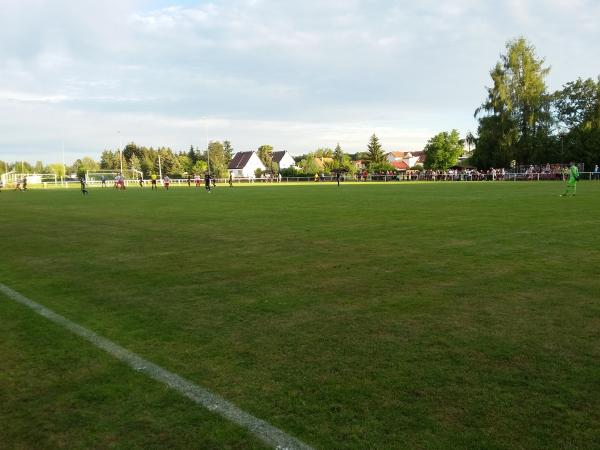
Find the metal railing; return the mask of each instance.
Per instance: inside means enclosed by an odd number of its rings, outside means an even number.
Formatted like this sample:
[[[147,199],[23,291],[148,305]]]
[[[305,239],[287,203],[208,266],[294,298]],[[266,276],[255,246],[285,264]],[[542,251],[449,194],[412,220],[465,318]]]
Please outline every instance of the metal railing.
[[[358,183],[401,182],[427,181],[432,182],[460,182],[491,181],[496,182],[519,181],[564,181],[568,178],[568,174],[542,173],[507,173],[503,175],[458,173],[454,174],[430,174],[422,173],[403,173],[392,175],[387,174],[347,175],[339,180],[343,183],[348,182]],[[333,176],[324,176],[322,177],[282,177],[281,180],[264,178],[238,177],[232,179],[232,185],[264,185],[284,183],[308,184],[337,183],[337,178]],[[45,189],[52,188],[79,188],[79,181],[71,180],[57,180],[28,185]],[[170,186],[179,186],[204,187],[204,178],[198,184],[194,180],[180,179],[170,179]],[[600,181],[600,172],[580,172],[580,180]],[[138,179],[127,179],[123,181],[126,187],[133,187],[141,185]],[[98,180],[91,180],[87,182],[87,187],[102,187],[102,182]],[[215,179],[216,185],[226,185],[230,182],[229,178],[219,178]],[[103,184],[107,188],[115,188],[114,180],[108,180]],[[5,182],[3,188],[8,189],[17,187],[15,183]],[[143,187],[150,187],[152,182],[146,178],[143,182]],[[163,186],[162,180],[157,180],[158,186]]]

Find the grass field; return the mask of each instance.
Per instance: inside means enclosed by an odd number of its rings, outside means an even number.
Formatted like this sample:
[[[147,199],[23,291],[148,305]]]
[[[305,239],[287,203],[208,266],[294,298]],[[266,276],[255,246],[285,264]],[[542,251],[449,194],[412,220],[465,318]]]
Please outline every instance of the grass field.
[[[314,447],[326,449],[472,448],[499,449],[600,448],[600,183],[582,182],[576,198],[560,198],[562,183],[504,183],[342,185],[219,187],[211,194],[188,187],[167,191],[95,189],[84,199],[76,189],[0,193],[0,282],[156,363],[203,386]],[[264,448],[250,433],[201,408],[0,294],[0,448]]]

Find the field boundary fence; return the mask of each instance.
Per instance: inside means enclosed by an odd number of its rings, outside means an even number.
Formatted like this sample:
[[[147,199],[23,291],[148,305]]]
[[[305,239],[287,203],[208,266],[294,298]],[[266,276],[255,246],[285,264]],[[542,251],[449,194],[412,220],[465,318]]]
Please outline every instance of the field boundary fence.
[[[568,178],[568,174],[544,173],[507,173],[502,175],[458,173],[450,174],[404,173],[389,175],[370,174],[366,175],[346,175],[339,180],[343,182],[408,182],[420,181],[441,182],[464,182],[487,181],[498,182],[541,181],[564,181]],[[312,177],[296,177],[268,178],[236,177],[231,180],[233,185],[287,184],[285,183],[304,184],[336,183],[338,179],[334,176],[323,176],[318,178]],[[79,188],[80,182],[75,179],[57,179],[47,179],[37,183],[28,183],[28,186],[46,189],[63,188]],[[198,184],[185,178],[170,179],[170,186],[194,186],[204,187],[204,179]],[[593,181],[600,181],[600,172],[580,172],[580,180]],[[140,185],[140,179],[125,179],[125,187],[135,187]],[[18,185],[16,181],[4,179],[3,184],[4,189],[16,188]],[[102,187],[102,180],[93,179],[87,181],[88,187]],[[229,178],[217,178],[214,182],[219,185],[229,184]],[[113,179],[105,181],[105,188],[115,188]],[[150,187],[151,183],[149,179],[143,179],[143,187]],[[163,186],[162,180],[157,180],[157,184]]]

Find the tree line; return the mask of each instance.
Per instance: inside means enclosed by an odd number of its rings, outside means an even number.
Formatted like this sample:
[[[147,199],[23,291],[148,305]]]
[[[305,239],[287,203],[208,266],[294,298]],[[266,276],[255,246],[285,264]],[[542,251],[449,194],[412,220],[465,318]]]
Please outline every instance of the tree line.
[[[537,56],[534,46],[522,37],[507,43],[505,52],[490,72],[492,83],[487,89],[487,98],[475,112],[478,122],[478,127],[474,150],[471,159],[472,163],[481,168],[502,167],[519,164],[565,163],[571,160],[585,163],[588,168],[600,160],[600,79],[579,79],[567,83],[560,89],[554,92],[548,90],[546,79],[551,70],[544,59]]]
[[[121,150],[103,150],[98,161],[88,156],[76,160],[71,164],[64,166],[60,162],[46,165],[40,160],[33,165],[24,161],[8,163],[0,160],[0,174],[11,170],[20,173],[51,173],[60,177],[73,174],[81,176],[89,172],[104,170],[118,172],[122,170],[134,170],[142,173],[145,177],[160,173],[174,177],[182,177],[193,174],[203,174],[210,168],[211,173],[220,178],[228,176],[227,168],[233,157],[234,149],[230,141],[211,141],[205,151],[191,145],[188,151],[175,151],[168,147],[147,147],[129,143]],[[297,164],[292,168],[280,169],[273,159],[274,147],[270,145],[261,145],[256,151],[267,170],[263,172],[275,174],[280,172],[285,176],[297,176],[336,172],[355,173],[356,169],[355,161],[361,159],[371,171],[394,170],[387,161],[386,154],[377,136],[373,133],[365,151],[352,154],[345,153],[338,142],[334,149],[322,148],[294,158]]]
[[[544,59],[537,56],[535,47],[522,37],[507,42],[505,51],[490,72],[491,86],[486,87],[487,96],[473,115],[479,120],[476,135],[469,132],[462,138],[457,130],[445,131],[434,135],[424,147],[426,169],[445,170],[456,164],[462,155],[470,156],[466,162],[482,169],[516,166],[522,164],[566,163],[571,160],[584,163],[589,168],[600,161],[600,76],[596,79],[578,79],[567,83],[559,90],[550,92],[545,81],[551,70]],[[174,151],[168,147],[152,148],[129,143],[122,151],[104,150],[98,162],[90,157],[80,158],[65,168],[68,174],[97,170],[120,170],[122,158],[123,168],[139,170],[146,176],[159,172],[159,156],[162,173],[177,177],[188,174],[203,173],[209,168],[218,177],[227,177],[227,167],[234,153],[231,143],[227,140],[210,142],[204,151],[192,146],[188,151]],[[282,171],[273,160],[273,145],[262,145],[256,150],[267,172],[292,176],[311,175],[341,171],[353,174],[357,169],[356,161],[360,159],[371,173],[393,170],[378,137],[373,133],[364,152],[345,153],[339,144],[334,149],[323,148],[295,157],[296,166]],[[46,165],[39,161],[32,165],[27,162],[0,162],[0,173],[7,171],[65,174],[61,163]]]

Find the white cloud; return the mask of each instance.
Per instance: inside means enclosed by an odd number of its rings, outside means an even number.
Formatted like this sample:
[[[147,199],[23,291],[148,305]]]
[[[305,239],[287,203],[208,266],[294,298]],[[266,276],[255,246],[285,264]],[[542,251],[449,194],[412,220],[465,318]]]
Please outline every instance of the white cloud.
[[[44,153],[62,135],[84,154],[111,144],[115,128],[130,130],[131,137],[146,145],[157,143],[183,147],[198,143],[198,117],[212,116],[215,137],[228,138],[244,150],[267,141],[298,153],[339,141],[358,151],[375,129],[390,148],[420,148],[432,133],[449,128],[474,129],[472,114],[485,95],[483,86],[488,83],[488,73],[508,39],[524,34],[554,68],[549,80],[551,90],[578,76],[596,76],[600,71],[600,50],[593,44],[599,40],[600,4],[593,0],[548,0],[496,1],[486,0],[423,1],[345,0],[289,2],[240,0],[203,2],[125,0],[102,2],[87,0],[3,0],[0,23],[0,107],[4,120],[0,127],[0,155],[12,155],[24,151]],[[71,126],[65,127],[57,123],[58,118]]]

